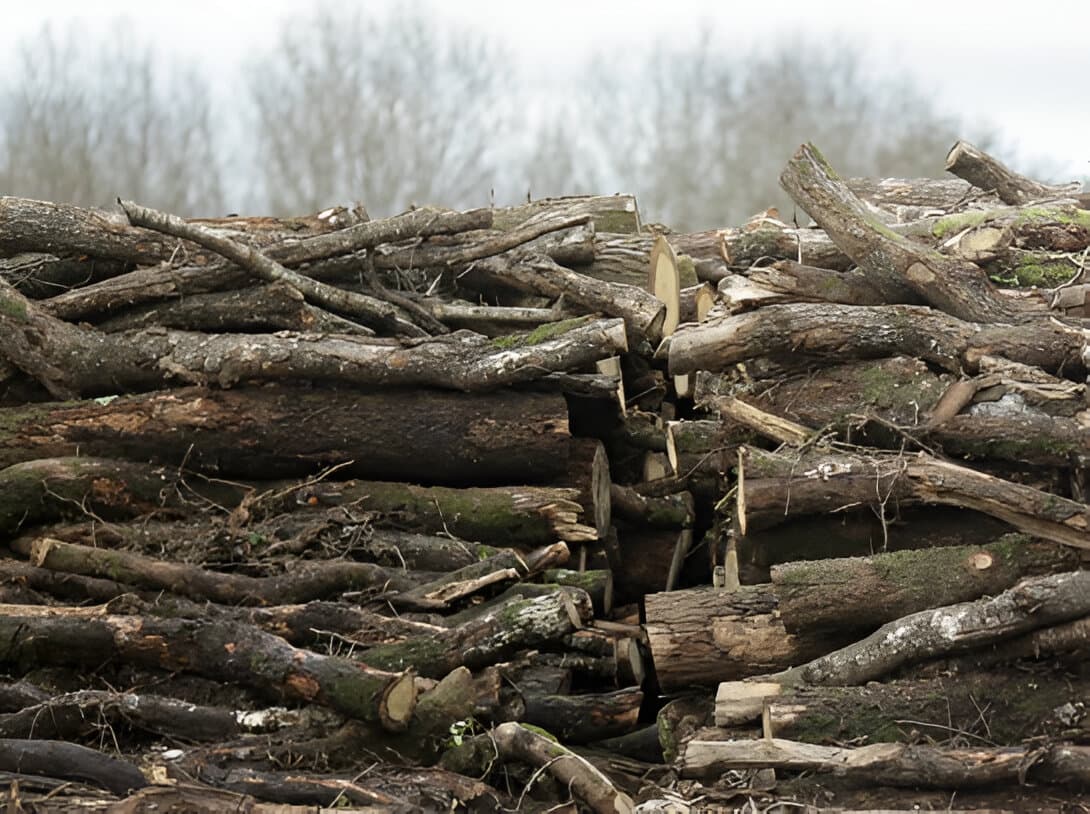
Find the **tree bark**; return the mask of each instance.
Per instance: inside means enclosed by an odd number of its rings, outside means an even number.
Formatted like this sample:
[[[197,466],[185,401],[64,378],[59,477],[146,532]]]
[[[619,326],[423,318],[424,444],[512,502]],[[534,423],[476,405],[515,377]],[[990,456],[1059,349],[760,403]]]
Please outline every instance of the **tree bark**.
[[[1005,204],[1018,205],[1034,200],[1053,198],[1078,190],[1082,185],[1050,186],[1039,183],[1012,171],[996,159],[967,142],[959,140],[951,149],[946,158],[945,170],[967,181],[980,190],[995,193]]]
[[[545,729],[565,743],[587,743],[604,738],[614,737],[630,732],[636,728],[644,693],[636,687],[607,693],[567,695],[530,695],[525,697],[526,703],[525,722]]]

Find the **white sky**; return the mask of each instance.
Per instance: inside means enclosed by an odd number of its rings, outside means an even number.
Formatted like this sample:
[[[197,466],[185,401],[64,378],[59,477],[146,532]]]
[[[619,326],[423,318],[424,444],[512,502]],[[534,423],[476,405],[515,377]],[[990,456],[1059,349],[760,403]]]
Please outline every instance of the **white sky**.
[[[565,83],[577,82],[582,58],[596,51],[641,55],[662,39],[682,44],[710,26],[722,48],[746,51],[785,37],[817,42],[842,39],[865,47],[876,72],[914,75],[922,87],[931,91],[943,109],[996,125],[1012,149],[1006,155],[1016,167],[1019,159],[1056,168],[1057,179],[1090,175],[1090,0],[1060,0],[1044,3],[962,0],[898,2],[843,0],[779,0],[775,2],[691,0],[565,0],[531,4],[514,0],[425,0],[421,3],[439,18],[473,26],[502,40],[516,57],[516,68],[535,86],[562,92]],[[271,43],[282,19],[305,5],[287,0],[189,0],[169,4],[160,0],[41,0],[35,3],[0,0],[0,54],[11,54],[11,48],[47,21],[79,20],[87,28],[102,27],[118,16],[129,16],[137,33],[161,48],[197,58],[229,89],[250,46]],[[393,0],[339,0],[337,7],[391,8]]]

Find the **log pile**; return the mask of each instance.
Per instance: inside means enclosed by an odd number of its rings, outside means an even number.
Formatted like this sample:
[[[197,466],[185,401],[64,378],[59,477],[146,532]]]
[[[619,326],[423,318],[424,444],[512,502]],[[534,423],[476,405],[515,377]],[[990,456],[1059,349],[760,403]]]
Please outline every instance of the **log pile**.
[[[1090,212],[1078,190],[1042,186],[962,142],[948,156],[949,181],[841,180],[810,144],[799,148],[780,180],[816,226],[790,225],[771,209],[741,227],[685,235],[643,226],[631,196],[565,198],[466,212],[423,208],[380,221],[341,207],[309,217],[184,220],[124,200],[117,213],[0,197],[0,763],[13,805],[29,810],[283,810],[296,804],[358,810],[682,811],[776,804],[894,809],[933,805],[1016,810],[1077,800],[1090,786],[1087,652],[1090,614],[1087,397]]]

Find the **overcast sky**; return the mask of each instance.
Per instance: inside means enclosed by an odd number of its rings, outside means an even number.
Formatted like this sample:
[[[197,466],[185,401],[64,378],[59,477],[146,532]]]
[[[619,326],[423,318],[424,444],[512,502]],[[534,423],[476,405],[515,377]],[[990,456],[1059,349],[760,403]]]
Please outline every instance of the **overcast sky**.
[[[923,87],[931,90],[944,109],[996,125],[1013,149],[1007,159],[1054,167],[1058,178],[1090,175],[1090,0],[1019,4],[996,2],[932,2],[892,3],[879,0],[783,0],[773,3],[696,0],[557,0],[543,5],[507,0],[458,0],[424,3],[437,18],[470,25],[501,39],[517,58],[514,66],[534,87],[560,94],[567,83],[577,82],[583,58],[596,51],[638,55],[662,39],[684,44],[709,27],[724,49],[746,51],[788,36],[819,43],[839,38],[864,46],[875,71],[914,75]],[[49,21],[79,20],[87,28],[103,27],[119,15],[129,17],[136,32],[162,48],[199,58],[215,76],[221,89],[232,87],[250,46],[272,41],[280,23],[304,4],[282,0],[245,1],[197,0],[169,4],[155,0],[40,0],[34,4],[1,0],[0,54],[11,54],[11,47]],[[384,10],[394,5],[387,0],[357,0],[362,7]],[[340,9],[353,5],[354,0],[338,0]]]

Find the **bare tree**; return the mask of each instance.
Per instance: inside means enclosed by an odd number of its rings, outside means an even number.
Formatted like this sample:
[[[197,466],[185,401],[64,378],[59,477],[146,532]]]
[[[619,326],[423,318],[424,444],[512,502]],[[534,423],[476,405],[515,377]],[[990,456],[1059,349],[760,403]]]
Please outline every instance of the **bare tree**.
[[[764,53],[742,54],[722,48],[709,29],[706,35],[680,49],[660,47],[640,66],[597,59],[591,66],[578,118],[592,137],[575,155],[572,176],[595,179],[597,188],[636,191],[648,216],[678,228],[704,228],[739,222],[755,212],[776,205],[789,217],[792,205],[777,183],[779,172],[796,147],[805,140],[817,143],[839,170],[858,175],[942,176],[945,151],[961,136],[994,149],[995,135],[986,127],[966,128],[956,117],[945,114],[915,85],[869,74],[860,52],[845,44],[816,50],[790,41]],[[546,141],[539,145],[533,162],[542,163]]]
[[[120,195],[183,214],[222,214],[222,193],[216,159],[208,85],[194,72],[165,64],[149,47],[139,47],[126,27],[118,24],[109,37],[95,37],[71,28],[59,34],[47,26],[18,50],[16,69],[0,81],[0,192],[87,205],[107,205]]]
[[[507,136],[504,97],[509,87],[500,55],[473,32],[441,30],[418,7],[400,8],[381,20],[327,5],[307,17],[286,23],[275,48],[251,63],[248,83],[256,114],[257,173],[264,186],[268,206],[277,213],[316,209],[337,201],[360,200],[374,213],[390,213],[414,203],[454,206],[486,203],[496,170],[498,151]]]

